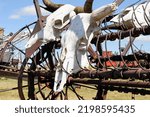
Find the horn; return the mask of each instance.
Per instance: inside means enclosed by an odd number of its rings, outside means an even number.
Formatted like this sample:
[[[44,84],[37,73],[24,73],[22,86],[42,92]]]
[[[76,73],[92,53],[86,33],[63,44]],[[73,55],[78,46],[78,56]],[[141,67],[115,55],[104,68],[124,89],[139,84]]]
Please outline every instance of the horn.
[[[92,12],[92,16],[91,17],[97,21],[102,20],[104,18],[105,18],[113,13],[124,0],[116,0],[112,3],[107,5],[105,5],[97,9]]]
[[[84,3],[84,8],[79,6],[76,7],[74,11],[78,14],[79,13],[85,13],[83,12],[87,13],[91,13],[92,12],[92,8],[93,2],[95,0],[86,0],[85,5]],[[46,9],[51,12],[53,12],[59,8],[60,7],[64,5],[65,4],[56,4],[54,3],[50,0],[43,0],[43,2],[47,8]]]
[[[87,13],[91,13],[92,12],[92,8],[93,2],[95,0],[86,0],[85,4],[84,5],[84,12]]]
[[[60,7],[64,5],[65,4],[56,4],[54,3],[50,0],[43,0],[43,2],[47,8],[48,11],[53,12],[59,8]]]
[[[85,5],[84,3],[84,7],[81,7],[79,6],[75,8],[75,12],[78,14],[79,13],[91,13],[92,12],[92,8],[93,2],[95,0],[86,0]]]
[[[77,6],[74,11],[77,13],[75,14],[81,13],[85,12],[84,11],[83,7]]]

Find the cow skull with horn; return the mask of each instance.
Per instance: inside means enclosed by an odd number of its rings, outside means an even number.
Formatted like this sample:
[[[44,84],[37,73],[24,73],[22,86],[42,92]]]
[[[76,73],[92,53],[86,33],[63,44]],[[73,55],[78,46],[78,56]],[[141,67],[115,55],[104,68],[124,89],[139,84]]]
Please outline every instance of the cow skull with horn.
[[[71,5],[54,4],[54,3],[48,0],[43,0],[44,4],[46,5],[46,9],[47,9],[52,12],[46,19],[46,23],[43,29],[42,29],[38,32],[32,35],[30,39],[27,43],[26,45],[26,49],[30,48],[33,45],[39,40],[44,43],[47,43],[51,41],[57,41],[58,37],[62,37],[61,39],[62,51],[60,56],[60,60],[56,69],[54,87],[54,92],[58,92],[62,91],[67,79],[70,74],[77,72],[83,68],[88,68],[89,64],[86,53],[87,52],[87,48],[89,45],[96,32],[99,32],[98,26],[97,22],[101,22],[103,19],[112,14],[123,1],[124,0],[117,0],[111,4],[101,7],[93,11],[92,10],[92,4],[94,0],[86,0],[84,7],[75,7]],[[68,27],[66,30],[66,26]]]
[[[70,22],[71,16],[72,18],[75,14],[74,10],[75,8],[74,6],[67,4],[63,6],[58,9],[47,17],[46,22],[46,23],[43,29],[42,29],[38,32],[32,35],[30,39],[25,46],[26,48],[27,49],[31,47],[33,45],[39,40],[44,43],[48,43],[50,41],[54,41],[58,39],[59,39],[62,29]]]
[[[54,13],[52,13],[46,18],[46,22],[44,28],[43,28],[39,31],[33,34],[32,35],[29,40],[25,46],[26,50],[26,56],[29,57],[33,54],[33,53],[41,44],[42,43],[49,43],[47,42],[56,40],[55,41],[59,38],[61,33],[64,29],[63,28],[68,24],[69,24],[71,17],[72,17],[76,14],[74,13],[81,13],[85,11],[86,12],[91,12],[92,10],[92,6],[93,0],[86,0],[84,7],[75,7],[71,5],[56,4],[48,0],[43,0],[43,4],[44,3],[46,7],[45,9],[46,9]]]
[[[150,25],[150,3],[149,1],[145,1],[145,2],[128,7],[125,9],[120,13],[110,20],[110,22],[115,23],[110,25],[109,25],[105,28],[103,29],[115,29],[126,30],[134,28],[139,28]]]
[[[89,65],[89,64],[86,52],[87,52],[87,49],[90,44],[90,42],[97,32],[99,32],[98,24],[100,24],[96,22],[101,22],[103,19],[112,14],[123,1],[124,0],[116,0],[116,1],[112,3],[99,8],[93,11],[91,12],[93,13],[80,13],[71,18],[70,24],[67,30],[62,33],[61,43],[62,47],[62,51],[60,56],[60,60],[56,70],[55,76],[54,87],[54,92],[60,92],[62,91],[67,79],[70,74],[75,73],[79,71],[83,68],[84,69],[88,69]]]

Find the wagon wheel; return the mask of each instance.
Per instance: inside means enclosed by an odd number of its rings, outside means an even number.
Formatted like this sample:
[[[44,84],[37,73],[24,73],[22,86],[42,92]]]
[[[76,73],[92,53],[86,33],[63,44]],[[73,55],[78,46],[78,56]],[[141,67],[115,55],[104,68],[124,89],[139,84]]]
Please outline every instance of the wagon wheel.
[[[74,96],[73,100],[74,99],[79,100],[101,100],[106,99],[107,92],[101,87],[99,86],[101,85],[93,84],[79,83],[75,83],[71,82],[73,83],[69,84],[68,83],[68,87],[66,87],[65,91],[66,89],[66,93],[68,89],[72,91],[67,95],[67,92],[66,94],[69,100],[70,98],[71,100],[71,97],[72,96]],[[70,94],[71,94],[71,96],[70,97]]]
[[[31,58],[25,58],[22,64],[18,78],[18,90],[20,98],[20,99],[24,100],[28,99],[35,100],[40,99],[38,100],[44,99],[42,100],[57,99],[68,99],[63,97],[65,97],[65,93],[63,92],[57,93],[57,94],[53,92],[54,76],[55,71],[54,70],[54,59],[52,55],[52,52],[54,44],[55,43],[51,42],[39,48],[37,52],[34,53]]]
[[[53,86],[52,82],[53,78],[50,73],[50,77],[47,78],[46,76],[41,76],[42,72],[43,71],[48,74],[50,70],[50,72],[54,72],[53,69],[54,68],[53,59],[51,54],[53,47],[54,44],[52,43],[50,43],[43,46],[37,50],[31,58],[27,59],[27,58],[24,60],[22,65],[20,71],[18,78],[18,84],[19,90],[18,88],[20,98],[24,100],[25,99],[48,99],[50,96],[52,92],[52,90],[51,90]]]
[[[95,99],[95,95],[97,91],[97,88],[93,85],[94,86],[84,84],[74,83],[70,83],[68,78],[68,81],[65,86],[63,91],[58,93],[54,93],[52,89],[53,89],[54,79],[54,73],[55,75],[54,67],[56,63],[53,61],[54,59],[53,55],[52,57],[52,52],[54,44],[55,43],[51,42],[39,48],[37,52],[34,53],[31,58],[27,59],[27,58],[23,61],[18,78],[18,88],[20,99],[24,100],[27,99],[33,99],[31,100],[40,99],[48,100],[51,99],[59,99],[63,100],[70,99]],[[92,97],[89,96],[89,93],[91,93]],[[81,90],[86,90],[86,92]],[[87,92],[88,90],[88,94]]]
[[[0,57],[0,61],[4,61],[5,65],[4,63],[4,68],[15,71],[18,71],[20,67],[20,64],[22,64],[22,59],[24,58],[25,54],[25,50],[23,45],[27,42],[31,34],[31,30],[32,26],[34,26],[36,22],[32,22],[34,23],[30,23],[30,24],[25,26],[20,29],[15,33],[11,33],[7,36],[4,36],[4,40],[5,39],[2,45],[1,44]],[[10,67],[7,67],[8,66]]]

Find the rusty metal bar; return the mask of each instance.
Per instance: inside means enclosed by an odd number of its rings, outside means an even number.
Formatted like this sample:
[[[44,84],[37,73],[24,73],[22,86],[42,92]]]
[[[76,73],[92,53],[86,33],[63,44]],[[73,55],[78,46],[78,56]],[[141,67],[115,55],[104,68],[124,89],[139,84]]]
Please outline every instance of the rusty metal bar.
[[[94,71],[83,71],[76,73],[78,74],[73,74],[73,77],[76,78],[94,78],[92,79],[99,78],[111,78],[113,73],[113,71],[105,71],[107,70],[102,71],[98,71],[92,70]]]
[[[95,85],[101,84],[103,86],[116,86],[127,87],[131,87],[146,88],[150,88],[150,82],[146,82],[134,81],[128,81],[114,80],[93,80],[89,79],[91,80],[87,79],[70,79],[70,83],[76,83],[91,84],[97,84]]]
[[[42,15],[39,4],[38,0],[33,0],[33,1],[36,11],[37,16],[39,21],[40,27],[41,29],[43,27],[42,20]]]
[[[150,90],[146,89],[130,88],[128,87],[123,87],[109,86],[105,86],[107,87],[103,86],[104,89],[112,91],[117,91],[121,93],[127,93],[131,92],[133,94],[138,94],[143,95],[143,96],[147,94],[148,96],[150,94]]]
[[[144,70],[143,70],[139,68],[140,69],[136,68],[138,69],[130,70],[113,70],[109,71],[105,70],[101,71],[93,71],[95,70],[91,71],[82,71],[78,73],[73,75],[73,77],[80,78],[99,78],[103,79],[104,78],[119,79],[124,79],[133,78],[142,80],[146,79],[150,79],[150,69]]]
[[[89,71],[85,70],[86,71],[81,71],[75,74],[72,74],[71,77],[73,77],[75,79],[79,78],[81,79],[86,78],[90,79],[88,78],[94,79],[98,78],[99,79],[104,79],[108,78],[113,79],[131,79],[146,80],[150,80],[150,69],[146,70],[143,70],[139,68],[131,70],[122,70],[124,69],[117,70],[113,69],[115,70],[107,70],[99,71],[101,70],[97,71],[95,70],[91,71],[93,70]],[[55,76],[55,72],[53,71],[26,71],[29,72],[33,72],[31,73],[35,75],[33,76],[39,76],[46,77],[46,78],[51,80],[51,78]]]
[[[101,57],[100,55],[100,59],[102,62],[111,60],[114,61],[122,61],[122,58],[125,60],[130,61],[136,61],[136,60],[133,54],[129,54],[131,55],[124,56],[123,55],[121,59],[121,56],[119,55],[114,55],[108,58],[109,57]],[[150,54],[146,53],[135,53],[136,58],[139,60],[145,60],[150,61]],[[98,61],[98,58],[97,59]]]
[[[11,76],[10,78],[12,78],[12,79],[17,79],[18,76],[19,74],[19,70],[16,71],[15,73],[14,71],[9,71],[7,70],[7,71],[3,70],[0,69],[0,76]],[[23,74],[24,77],[27,77],[27,74]],[[5,69],[9,69],[9,68],[5,68]],[[11,70],[14,70],[14,69],[11,69]],[[28,73],[25,71],[25,73]],[[13,76],[13,77],[12,77]]]
[[[17,80],[18,72],[9,71],[5,71],[0,69],[0,76],[14,76],[11,78],[16,77]]]
[[[106,38],[107,36],[107,40],[113,41],[117,39],[123,39],[130,36],[134,37],[138,37],[140,34],[145,35],[149,35],[150,33],[150,27],[148,26],[144,26],[146,27],[139,28],[135,28],[125,31],[121,31],[115,32],[100,36],[99,39],[102,43]],[[97,40],[97,38],[93,38],[92,43],[94,43],[95,44]]]

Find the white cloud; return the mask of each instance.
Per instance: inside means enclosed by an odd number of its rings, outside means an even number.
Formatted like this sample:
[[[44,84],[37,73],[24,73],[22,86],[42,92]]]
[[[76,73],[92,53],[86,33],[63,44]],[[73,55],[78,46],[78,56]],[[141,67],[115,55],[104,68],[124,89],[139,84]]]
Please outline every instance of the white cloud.
[[[141,42],[150,42],[150,36],[149,35],[145,36],[141,35],[138,37],[136,37],[136,41]],[[129,42],[129,38],[125,38],[128,40]]]
[[[21,9],[18,13],[19,14],[25,16],[32,15],[30,16],[34,15],[33,16],[36,14],[35,9],[35,8],[32,4],[31,6],[27,6]]]
[[[27,6],[22,8],[18,10],[8,18],[12,19],[19,19],[23,16],[36,16],[36,11],[34,5],[29,5],[31,6]],[[41,9],[43,10],[41,10],[43,15],[46,15],[51,14],[45,10]]]
[[[136,39],[139,41],[150,42],[150,36],[141,36]]]
[[[12,15],[8,18],[13,19],[20,19],[20,16],[18,15],[14,15],[16,14]]]

